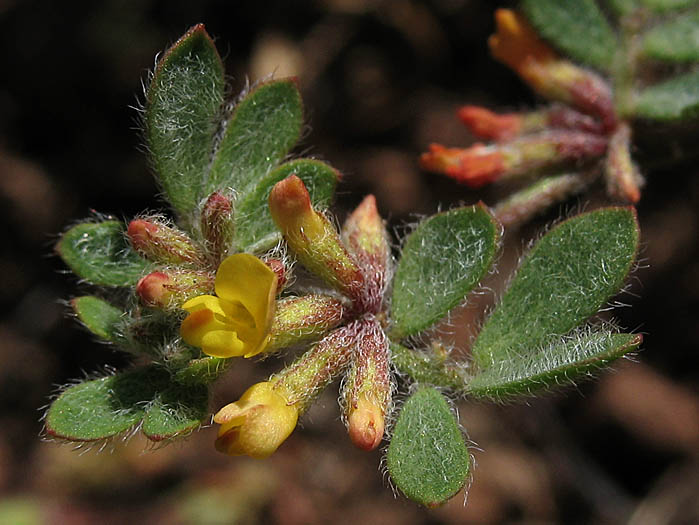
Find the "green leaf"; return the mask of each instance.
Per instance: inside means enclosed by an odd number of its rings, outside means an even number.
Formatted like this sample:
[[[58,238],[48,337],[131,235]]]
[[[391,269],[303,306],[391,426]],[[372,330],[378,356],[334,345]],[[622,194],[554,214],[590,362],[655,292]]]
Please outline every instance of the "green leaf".
[[[112,286],[128,286],[133,284],[146,273],[149,267],[149,263],[140,257],[131,247],[126,240],[124,233],[124,228],[122,222],[109,220],[103,222],[78,224],[67,231],[62,237],[56,247],[57,252],[74,273],[83,279],[93,284]]]
[[[160,393],[146,411],[141,430],[151,441],[161,441],[189,434],[208,421],[208,389],[206,385],[193,385],[188,387],[181,385],[173,384],[171,387]]]
[[[224,136],[218,148],[205,188],[205,196],[219,189],[232,188],[243,196],[253,189],[261,178],[267,175],[271,169],[279,163],[299,139],[303,116],[303,109],[300,94],[294,79],[286,79],[259,84],[237,104],[227,124]]]
[[[537,242],[523,260],[507,291],[479,334],[472,349],[472,355],[480,369],[533,353],[555,338],[563,336],[597,312],[622,286],[631,268],[638,248],[639,232],[634,208],[606,208],[576,216],[556,226]]]
[[[673,62],[693,62],[699,60],[699,10],[694,12],[680,15],[669,21],[655,27],[643,37],[642,48],[645,54],[652,58]]]
[[[201,191],[208,166],[210,161],[224,97],[224,68],[214,44],[203,25],[199,24],[193,27],[172,46],[159,61],[147,93],[147,101],[145,113],[146,137],[156,171],[166,197],[177,212],[184,215],[194,210],[202,196]]]
[[[590,333],[581,332],[553,342],[536,351],[494,364],[474,376],[468,386],[467,392],[476,397],[484,397],[498,399],[525,394],[534,394],[538,391],[569,383],[606,365],[638,347],[643,339],[640,335],[630,334],[614,334],[606,332]]]
[[[461,302],[468,293],[475,287],[491,266],[496,252],[499,235],[499,227],[485,207],[481,204],[470,207],[460,208],[435,215],[422,222],[406,239],[393,283],[392,316],[394,325],[391,336],[396,339],[412,335],[430,327]]]
[[[114,306],[104,300],[94,296],[84,296],[75,298],[70,301],[72,308],[80,320],[92,333],[105,340],[114,342],[119,339],[120,334],[119,325],[124,313],[121,309]]]
[[[304,183],[310,194],[312,203],[316,209],[326,208],[331,202],[339,176],[337,171],[321,161],[306,159],[299,159],[282,164],[258,183],[255,189],[239,202],[236,208],[236,245],[239,251],[262,252],[276,244],[281,237],[271,216],[268,205],[268,198],[273,186],[291,174],[297,175]]]
[[[640,0],[641,4],[657,12],[661,12],[680,9],[692,6],[697,4],[697,0]]]
[[[608,69],[612,63],[618,42],[613,30],[594,0],[523,0],[522,5],[525,14],[539,33],[557,47],[578,61],[603,69]]]
[[[648,88],[641,92],[636,100],[635,112],[636,116],[659,120],[680,120],[696,118],[699,111],[699,71],[693,71],[676,77]]]
[[[415,392],[405,403],[397,421],[387,455],[387,464],[390,475],[396,486],[409,498],[416,502],[429,507],[437,506],[454,496],[466,483],[470,468],[470,456],[457,422],[445,399],[435,388],[423,387]]]
[[[165,372],[151,367],[140,369],[82,383],[69,387],[54,401],[48,411],[46,419],[46,429],[49,436],[74,441],[93,441],[107,438],[126,431],[140,422],[145,413],[144,408],[153,398],[157,390],[162,387],[167,376]]]

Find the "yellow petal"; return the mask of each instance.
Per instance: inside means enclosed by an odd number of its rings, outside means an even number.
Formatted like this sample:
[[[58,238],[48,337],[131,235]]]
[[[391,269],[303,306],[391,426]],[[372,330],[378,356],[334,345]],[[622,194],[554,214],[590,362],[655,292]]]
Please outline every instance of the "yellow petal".
[[[238,335],[235,331],[225,330],[211,330],[206,332],[201,338],[201,347],[203,352],[210,356],[224,358],[235,357],[243,355],[245,346],[244,342],[239,339]]]
[[[230,330],[230,326],[224,322],[210,309],[200,309],[191,313],[185,318],[180,327],[180,334],[183,340],[187,343],[194,346],[201,347],[203,338],[208,332],[218,330]]]
[[[246,353],[257,349],[268,333],[273,319],[274,312],[277,278],[276,274],[258,258],[249,254],[235,254],[225,259],[221,264],[217,272],[215,288],[217,296],[223,300],[235,304],[241,304],[254,319],[254,331],[251,337],[244,337],[246,345]]]
[[[222,408],[214,417],[214,421],[222,424],[216,444],[217,450],[230,455],[246,455],[256,458],[263,458],[272,454],[290,434],[296,426],[298,415],[298,410],[295,405],[288,405],[285,397],[268,382],[264,382],[251,386],[238,401]]]
[[[183,309],[190,313],[205,309],[211,310],[211,311],[220,315],[225,315],[224,311],[220,304],[219,298],[211,295],[200,295],[189,300],[182,305],[182,309]]]

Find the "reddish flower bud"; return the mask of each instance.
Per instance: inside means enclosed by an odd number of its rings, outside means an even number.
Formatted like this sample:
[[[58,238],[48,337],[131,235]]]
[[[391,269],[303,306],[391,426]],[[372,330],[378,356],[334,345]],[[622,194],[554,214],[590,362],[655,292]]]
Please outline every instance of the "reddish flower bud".
[[[501,141],[509,139],[519,135],[523,124],[523,120],[522,116],[516,113],[498,114],[479,106],[468,105],[460,108],[457,112],[458,116],[474,135],[483,139]]]
[[[551,100],[558,100],[575,106],[587,113],[593,114],[599,117],[606,131],[613,129],[616,124],[617,119],[613,104],[611,88],[603,79],[596,74],[559,57],[537,34],[524,17],[509,9],[498,9],[495,13],[497,31],[488,41],[493,56],[513,69],[538,93]]]
[[[376,207],[376,198],[372,195],[368,195],[346,220],[342,230],[342,238],[347,248],[357,261],[364,276],[365,287],[363,297],[363,310],[372,313],[378,313],[381,309],[384,293],[388,284],[388,278],[392,263],[387,231]]]
[[[430,146],[430,152],[422,155],[420,160],[423,168],[444,174],[460,182],[475,188],[496,180],[513,178],[534,171],[572,161],[579,161],[599,157],[605,153],[607,146],[607,137],[583,132],[564,130],[550,130],[525,136],[510,142],[494,144],[487,146],[478,143],[468,149],[448,148],[435,144]]]
[[[183,232],[152,219],[135,219],[130,222],[127,231],[127,235],[134,249],[146,258],[158,263],[197,266],[205,265],[205,256],[188,236]]]
[[[168,305],[170,301],[171,293],[165,286],[171,281],[168,275],[163,272],[152,272],[139,280],[136,287],[136,292],[139,296],[145,305],[155,307],[164,307]]]
[[[350,438],[357,448],[368,451],[375,449],[383,439],[386,415],[391,405],[391,384],[388,340],[379,322],[373,317],[366,317],[360,323],[355,350],[352,355],[352,362],[343,389],[343,408]]]
[[[209,197],[204,205],[201,215],[201,223],[200,225],[203,237],[206,241],[213,260],[213,265],[216,266],[227,256],[233,241],[234,227],[233,204],[232,199],[228,196],[220,192],[214,192]]]
[[[505,172],[506,168],[502,152],[495,147],[477,143],[468,149],[454,148],[447,148],[438,144],[430,144],[430,152],[421,154],[420,164],[423,169],[434,172],[442,173],[459,182],[474,188],[480,187],[499,179]]]
[[[292,175],[274,185],[269,198],[270,213],[282,233],[289,247],[304,266],[355,301],[359,301],[362,296],[363,276],[357,265],[341,243],[338,233],[328,219],[313,209],[308,191],[302,181],[296,175]]]
[[[158,271],[150,273],[139,280],[136,287],[136,292],[143,303],[148,306],[162,309],[177,308],[193,297],[213,291],[215,278],[213,274],[206,272],[190,270],[176,270],[172,271]]]

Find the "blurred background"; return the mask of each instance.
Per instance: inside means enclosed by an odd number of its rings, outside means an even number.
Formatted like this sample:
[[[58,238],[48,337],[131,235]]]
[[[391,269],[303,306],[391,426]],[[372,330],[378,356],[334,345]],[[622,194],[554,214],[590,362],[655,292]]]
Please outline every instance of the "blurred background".
[[[213,451],[214,428],[205,429],[182,442],[155,450],[138,435],[93,451],[41,441],[43,407],[61,384],[104,368],[128,366],[128,356],[96,342],[69,317],[64,301],[84,291],[52,251],[59,232],[95,210],[124,218],[163,206],[141,145],[137,111],[143,82],[157,55],[193,24],[203,21],[225,60],[233,93],[268,74],[298,76],[306,108],[307,131],[296,152],[330,161],[343,175],[336,202],[340,220],[369,191],[377,196],[381,213],[393,228],[439,209],[480,200],[493,205],[508,189],[499,186],[476,192],[418,170],[417,157],[432,141],[460,147],[474,140],[455,118],[455,108],[467,102],[502,110],[533,108],[538,102],[515,75],[489,57],[485,40],[493,29],[491,1],[411,0],[220,1],[178,2],[160,0],[83,2],[0,0],[0,196],[3,239],[0,260],[0,523],[268,523],[293,524],[583,523],[686,524],[699,522],[699,307],[699,179],[695,162],[679,158],[682,143],[697,137],[697,131],[638,125],[635,153],[648,180],[638,211],[644,236],[641,263],[621,301],[629,306],[612,312],[623,327],[646,334],[641,353],[591,381],[541,399],[503,406],[459,401],[460,420],[472,443],[476,464],[466,506],[462,493],[441,508],[425,510],[394,494],[380,465],[382,452],[363,453],[353,448],[339,419],[336,387],[329,388],[289,440],[267,461],[225,457]],[[498,271],[486,285],[500,290],[525,242],[560,215],[606,203],[600,188],[557,208],[518,231],[507,233]],[[218,408],[282,365],[276,359],[258,363],[241,360],[217,387],[212,408]],[[478,295],[443,331],[463,348],[494,294]]]

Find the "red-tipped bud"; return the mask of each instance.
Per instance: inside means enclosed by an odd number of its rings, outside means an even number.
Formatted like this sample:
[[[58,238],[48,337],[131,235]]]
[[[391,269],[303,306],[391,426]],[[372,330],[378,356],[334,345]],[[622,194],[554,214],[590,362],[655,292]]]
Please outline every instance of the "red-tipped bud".
[[[134,249],[146,258],[158,263],[179,265],[200,266],[205,264],[205,256],[185,233],[152,219],[135,219],[130,222],[127,231],[127,235]]]
[[[201,228],[202,234],[208,245],[215,266],[227,255],[233,241],[234,227],[233,202],[230,197],[220,192],[214,192],[208,198],[202,210],[201,219]]]
[[[279,259],[275,258],[269,258],[262,261],[277,275],[277,294],[281,293],[285,287],[288,281],[288,274],[287,269],[283,261]]]
[[[599,117],[606,131],[613,129],[617,120],[613,104],[611,88],[601,77],[566,60],[559,57],[537,34],[522,15],[508,9],[498,9],[495,13],[497,31],[488,41],[493,56],[513,69],[538,93],[551,100],[558,100],[575,106],[587,113],[593,114]]]
[[[170,301],[171,293],[165,286],[171,281],[167,274],[163,272],[152,272],[139,280],[136,287],[136,292],[139,296],[145,305],[155,307],[166,307]]]
[[[380,404],[366,398],[362,398],[357,402],[357,406],[349,417],[348,424],[348,430],[350,438],[354,445],[362,450],[369,451],[373,450],[378,447],[383,438],[385,426],[383,408]]]
[[[572,161],[579,161],[603,156],[607,147],[607,137],[583,132],[563,130],[550,130],[526,136],[513,141],[485,146],[479,143],[467,149],[449,148],[434,144],[430,146],[430,152],[421,155],[421,164],[423,168],[444,174],[460,182],[475,188],[499,179],[508,179],[545,168]]]
[[[145,306],[164,309],[178,308],[189,299],[196,296],[213,292],[215,275],[206,272],[187,270],[176,270],[167,272],[159,271],[150,273],[139,280],[136,287],[136,292]]]
[[[457,113],[461,120],[475,136],[484,139],[500,141],[509,139],[519,135],[523,124],[521,115],[514,113],[498,114],[479,106],[468,105],[460,108]]]
[[[381,309],[383,297],[388,281],[388,276],[392,262],[387,232],[383,221],[378,212],[374,195],[368,195],[346,220],[342,230],[342,238],[347,248],[357,261],[364,275],[365,286],[364,291],[364,311],[377,314]]]
[[[501,177],[505,172],[506,168],[502,152],[495,147],[478,143],[468,149],[454,148],[447,148],[438,144],[430,144],[430,151],[421,155],[420,160],[420,165],[425,170],[444,174],[472,188],[477,188],[493,182]]]
[[[635,204],[640,200],[641,196],[640,188],[644,185],[644,181],[631,157],[630,151],[631,141],[631,128],[627,123],[621,123],[610,139],[608,152],[605,164],[605,176],[610,197]]]
[[[356,348],[352,356],[352,362],[343,389],[343,400],[344,416],[347,423],[349,435],[353,443],[362,450],[373,450],[379,445],[383,438],[386,415],[391,404],[391,387],[388,340],[376,318],[366,317],[360,323],[359,335],[356,339]]]
[[[269,201],[270,212],[277,226],[282,233],[289,247],[303,265],[356,302],[361,300],[363,284],[363,276],[357,265],[341,243],[338,233],[328,219],[313,209],[308,191],[302,181],[296,175],[292,175],[274,185],[270,194]]]

